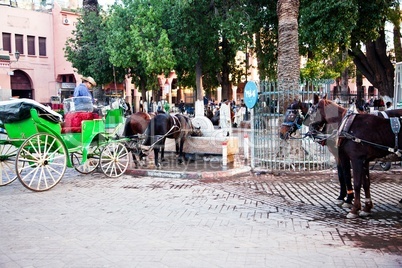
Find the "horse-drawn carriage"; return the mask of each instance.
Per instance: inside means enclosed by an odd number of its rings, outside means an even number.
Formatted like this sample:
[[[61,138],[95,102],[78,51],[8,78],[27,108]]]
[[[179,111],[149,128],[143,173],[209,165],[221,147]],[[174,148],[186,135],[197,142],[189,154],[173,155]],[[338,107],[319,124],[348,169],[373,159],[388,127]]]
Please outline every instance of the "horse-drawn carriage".
[[[93,112],[92,102],[84,98],[70,98],[65,104],[64,123],[61,116],[47,107],[28,99],[19,99],[0,102],[0,119],[2,123],[2,132],[0,142],[0,186],[6,185],[18,178],[25,187],[34,191],[44,191],[50,189],[59,183],[65,172],[67,167],[73,167],[81,173],[91,173],[99,166],[104,174],[110,177],[117,177],[124,173],[128,166],[129,162],[128,150],[124,143],[126,139],[116,138],[116,131],[124,124],[123,110],[119,108],[106,111],[105,118]]]

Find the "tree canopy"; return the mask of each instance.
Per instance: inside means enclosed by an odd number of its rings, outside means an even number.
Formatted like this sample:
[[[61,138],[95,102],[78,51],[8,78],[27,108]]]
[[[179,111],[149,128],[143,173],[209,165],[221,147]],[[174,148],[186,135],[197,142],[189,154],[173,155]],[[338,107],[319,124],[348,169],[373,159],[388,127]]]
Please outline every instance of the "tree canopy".
[[[260,79],[276,79],[278,70],[278,25],[277,2],[268,0],[158,0],[124,0],[112,6],[106,13],[92,7],[79,21],[76,29],[66,45],[66,57],[81,74],[93,76],[100,83],[107,83],[113,80],[114,72],[120,81],[126,76],[132,77],[134,82],[142,91],[155,89],[157,76],[175,69],[180,85],[197,89],[197,98],[202,97],[202,90],[209,91],[220,85],[222,89],[222,98],[228,97],[232,84],[237,84],[245,72],[244,64],[239,65],[235,58],[238,50],[257,56]],[[306,68],[300,72],[303,78],[316,79],[335,77],[351,66],[352,60],[360,72],[383,94],[392,96],[394,71],[385,32],[385,21],[392,21],[399,26],[400,14],[397,0],[366,1],[360,0],[300,0],[300,8],[298,26],[300,54],[308,57],[309,61]]]

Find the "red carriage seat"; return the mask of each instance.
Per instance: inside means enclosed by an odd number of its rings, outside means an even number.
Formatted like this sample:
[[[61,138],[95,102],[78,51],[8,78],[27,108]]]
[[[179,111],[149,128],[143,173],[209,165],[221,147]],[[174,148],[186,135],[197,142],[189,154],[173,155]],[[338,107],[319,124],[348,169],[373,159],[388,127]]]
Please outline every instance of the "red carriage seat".
[[[89,112],[71,112],[73,113],[68,113],[65,115],[64,122],[62,125],[62,133],[80,133],[82,130],[82,121],[85,120],[89,120],[98,119],[100,118],[98,114],[97,113]]]

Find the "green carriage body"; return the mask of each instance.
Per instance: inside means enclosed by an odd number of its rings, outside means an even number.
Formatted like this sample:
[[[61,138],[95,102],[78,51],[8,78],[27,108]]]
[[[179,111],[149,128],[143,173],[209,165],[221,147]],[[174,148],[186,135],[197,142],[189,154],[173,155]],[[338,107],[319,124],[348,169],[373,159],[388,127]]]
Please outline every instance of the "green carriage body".
[[[68,128],[63,128],[60,115],[31,100],[21,100],[20,102],[12,100],[4,102],[4,106],[0,106],[0,118],[6,131],[7,137],[0,139],[0,153],[1,177],[8,177],[0,182],[0,186],[10,183],[17,178],[11,176],[12,170],[11,165],[15,164],[15,172],[23,185],[27,188],[34,191],[44,191],[52,188],[58,183],[64,174],[66,167],[73,167],[78,171],[85,174],[94,171],[99,163],[104,174],[110,177],[116,177],[125,172],[129,161],[127,149],[122,141],[126,141],[115,134],[124,122],[123,110],[120,108],[108,111],[104,119],[81,120],[79,131],[72,131]],[[4,167],[7,167],[7,172],[3,171]]]

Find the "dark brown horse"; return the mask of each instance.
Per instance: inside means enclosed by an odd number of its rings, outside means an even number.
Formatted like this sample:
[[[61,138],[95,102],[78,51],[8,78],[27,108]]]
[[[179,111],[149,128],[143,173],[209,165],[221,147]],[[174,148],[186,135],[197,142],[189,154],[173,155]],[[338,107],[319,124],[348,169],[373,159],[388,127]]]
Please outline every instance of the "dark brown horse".
[[[180,114],[173,115],[161,113],[152,118],[145,132],[145,139],[143,143],[144,146],[150,146],[154,151],[154,158],[155,166],[158,167],[160,166],[159,159],[159,152],[161,152],[161,160],[163,161],[164,157],[164,153],[165,145],[166,138],[170,138],[175,140],[175,144],[176,154],[178,154],[178,160],[181,164],[185,158],[183,151],[183,146],[186,139],[189,135],[200,135],[199,130],[195,129],[192,124],[190,118],[184,115]]]
[[[280,138],[286,140],[292,137],[292,136],[297,130],[301,128],[301,125],[309,125],[310,121],[309,115],[309,111],[311,104],[307,103],[303,103],[300,101],[294,101],[287,109],[285,116],[284,121],[281,126],[280,131]],[[338,174],[338,178],[340,185],[340,190],[339,195],[334,202],[339,205],[343,205],[345,207],[351,207],[354,196],[353,191],[351,180],[351,174],[350,167],[345,167],[346,171],[343,170],[340,164],[335,144],[334,143],[334,139],[325,139],[320,141],[320,145],[327,145],[330,152],[335,158]],[[316,95],[315,98],[319,98]]]
[[[339,162],[346,181],[350,180],[350,163],[352,164],[353,170],[353,177],[355,196],[353,207],[347,218],[354,218],[359,216],[368,216],[371,212],[372,204],[370,192],[369,162],[376,159],[395,156],[387,159],[393,160],[401,158],[402,150],[402,132],[397,130],[401,119],[399,118],[402,114],[402,109],[386,111],[386,115],[395,119],[389,119],[369,114],[359,114],[353,113],[329,100],[316,98],[310,112],[311,127],[314,131],[321,130],[332,138],[327,140],[335,150],[334,152]],[[363,210],[361,210],[361,189],[362,185],[365,192],[365,205]]]
[[[301,128],[302,124],[304,124],[305,120],[305,119],[308,115],[309,108],[311,107],[311,104],[303,102],[300,101],[300,100],[296,100],[292,103],[291,103],[287,109],[285,116],[284,121],[281,126],[279,133],[280,134],[280,138],[286,140],[290,138],[297,130]]]

